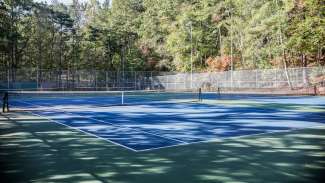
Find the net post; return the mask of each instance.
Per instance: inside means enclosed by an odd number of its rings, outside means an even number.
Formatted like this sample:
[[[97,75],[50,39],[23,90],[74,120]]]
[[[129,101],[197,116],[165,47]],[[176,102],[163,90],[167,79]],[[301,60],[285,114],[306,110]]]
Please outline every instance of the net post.
[[[202,96],[202,89],[200,87],[198,90],[198,100],[199,102],[203,101]]]
[[[121,96],[121,104],[124,105],[124,91],[122,91]]]
[[[218,89],[219,91],[219,84],[220,86],[219,81],[219,77],[218,79],[217,77],[216,82]],[[215,72],[214,75],[215,77]]]

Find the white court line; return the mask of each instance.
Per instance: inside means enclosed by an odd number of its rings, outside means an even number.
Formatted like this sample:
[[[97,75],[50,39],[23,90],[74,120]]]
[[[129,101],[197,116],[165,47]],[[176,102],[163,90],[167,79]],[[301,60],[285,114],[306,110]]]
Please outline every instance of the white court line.
[[[300,128],[294,128],[287,130],[278,131],[268,132],[258,133],[254,134],[244,135],[233,137],[219,138],[215,138],[210,140],[200,141],[190,143],[174,145],[158,147],[156,148],[152,148],[140,150],[136,150],[134,149],[115,142],[87,132],[77,128],[73,127],[70,126],[54,120],[37,114],[35,114],[32,112],[27,112],[37,116],[39,116],[40,117],[67,127],[84,133],[114,144],[118,146],[120,146],[130,150],[134,152],[147,152],[155,150],[164,149],[175,147],[180,147],[190,145],[200,144],[216,142],[221,142],[226,140],[237,139],[241,138],[258,136],[263,135],[272,134],[276,134],[292,132],[306,129],[310,129],[322,127],[325,127],[325,125],[320,125],[308,127]]]
[[[286,130],[276,131],[264,132],[246,135],[242,135],[234,137],[219,138],[215,138],[213,139],[200,141],[194,142],[185,142],[181,144],[166,146],[159,147],[140,150],[136,150],[134,149],[123,145],[104,138],[89,133],[84,131],[77,128],[72,127],[61,123],[56,121],[40,115],[35,114],[34,115],[42,117],[49,120],[60,124],[68,127],[85,133],[96,137],[112,143],[120,146],[126,148],[135,152],[145,152],[162,149],[174,147],[191,145],[204,143],[219,142],[230,139],[235,139],[248,137],[252,137],[261,135],[274,134],[286,133],[300,130],[309,129],[320,127],[325,127],[325,125],[320,125],[307,127],[297,128],[293,128]],[[38,105],[30,104],[31,105],[37,106]],[[124,128],[128,128],[130,127],[121,127]],[[40,106],[38,107],[42,107],[44,106]],[[25,103],[29,104],[26,102],[25,102]],[[30,112],[31,113],[33,114],[34,113]],[[108,124],[110,124],[109,121]],[[129,128],[131,129],[133,129],[133,128]],[[69,112],[64,112],[67,113]],[[87,117],[82,117],[85,118]],[[142,130],[137,130],[140,131]]]
[[[50,110],[56,111],[60,111],[64,113],[74,115],[82,118],[89,119],[103,123],[108,124],[112,126],[127,129],[129,129],[140,132],[155,136],[166,139],[170,140],[175,141],[186,144],[187,142],[176,139],[171,138],[167,137],[161,135],[148,132],[141,130],[135,129],[131,127],[127,127],[119,125],[114,124],[106,121],[100,120],[91,117],[81,116],[83,115],[78,115],[73,113],[58,109],[52,109]],[[25,103],[29,105],[37,106],[38,107],[43,107],[43,108],[46,106],[37,105],[27,102],[16,101],[16,102]]]
[[[294,128],[286,130],[279,131],[265,132],[258,133],[254,134],[245,135],[235,136],[237,137],[216,138],[208,140],[199,141],[185,144],[180,144],[176,145],[153,148],[141,150],[137,150],[137,152],[144,152],[161,149],[172,147],[186,146],[189,145],[199,144],[217,142],[221,142],[226,140],[243,138],[248,137],[252,137],[262,135],[272,134],[276,134],[292,132],[306,129],[310,129],[322,127],[325,127],[325,123],[324,125],[320,125],[308,127],[298,128]]]
[[[70,126],[55,120],[48,118],[44,116],[33,113],[33,112],[28,111],[26,112],[33,114],[31,115],[37,116],[41,118],[43,118],[47,120],[64,126],[81,132],[91,136],[93,136],[102,140],[109,142],[118,146],[120,146],[135,152],[139,152],[138,151],[134,149],[123,145],[110,140],[96,135],[85,131],[75,127]]]

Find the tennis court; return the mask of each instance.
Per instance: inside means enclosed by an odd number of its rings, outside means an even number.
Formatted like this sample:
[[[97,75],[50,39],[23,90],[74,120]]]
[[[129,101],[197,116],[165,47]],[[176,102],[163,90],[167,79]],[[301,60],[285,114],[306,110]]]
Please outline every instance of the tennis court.
[[[12,111],[28,113],[30,115],[53,122],[94,137],[136,152],[145,151],[152,151],[163,148],[171,148],[177,146],[191,146],[191,144],[219,141],[229,138],[236,138],[271,133],[284,132],[321,126],[325,125],[325,98],[320,96],[284,96],[248,94],[222,94],[211,92],[205,92],[201,94],[194,92],[131,91],[127,92],[63,92],[52,91],[48,92],[18,92],[10,94],[10,107]],[[199,95],[204,99],[199,102]]]
[[[195,92],[145,91],[9,91],[10,112],[0,114],[0,157],[1,177],[8,182],[23,182],[27,180],[33,182],[130,182],[134,183],[171,182],[297,182],[320,182],[324,168],[325,116],[325,98],[321,96],[291,96],[248,94],[226,94],[215,92]]]

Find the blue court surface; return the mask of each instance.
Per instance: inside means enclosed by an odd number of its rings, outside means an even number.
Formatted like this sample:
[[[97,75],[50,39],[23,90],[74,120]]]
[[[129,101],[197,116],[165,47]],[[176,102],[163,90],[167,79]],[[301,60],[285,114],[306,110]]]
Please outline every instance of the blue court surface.
[[[164,96],[159,96],[166,100],[155,101],[150,97],[147,96],[131,98],[125,98],[125,105],[112,105],[119,103],[121,99],[119,96],[111,97],[97,96],[87,97],[39,97],[12,99],[10,104],[14,110],[23,110],[32,114],[83,132],[96,137],[137,152],[190,144],[221,140],[225,138],[230,138],[269,133],[284,132],[293,130],[325,125],[325,97],[301,96],[273,96],[251,95],[219,95],[213,94],[203,94],[203,101],[186,101],[187,96],[184,94],[178,94],[178,100],[172,100],[172,96],[177,94],[171,94]]]

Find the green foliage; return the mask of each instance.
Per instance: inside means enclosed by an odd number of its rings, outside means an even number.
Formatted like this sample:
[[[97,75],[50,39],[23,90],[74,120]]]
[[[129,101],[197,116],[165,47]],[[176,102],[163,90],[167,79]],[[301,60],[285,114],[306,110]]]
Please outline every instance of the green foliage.
[[[205,61],[228,59],[233,62],[233,69],[247,69],[281,67],[287,63],[292,66],[301,65],[301,60],[306,65],[315,63],[323,64],[325,51],[325,4],[320,0],[289,1],[285,0],[142,0],[126,0],[112,1],[111,5],[108,0],[102,4],[95,0],[83,3],[74,0],[72,5],[35,3],[31,0],[5,0],[0,2],[0,70],[13,70],[21,68],[32,68],[58,70],[96,69],[103,70],[148,70],[171,71],[190,71],[192,63],[195,71],[210,70]]]
[[[299,54],[313,54],[317,53],[318,49],[324,49],[325,43],[325,5],[323,1],[317,0],[305,0],[303,4],[295,4],[289,12],[289,20],[290,24],[287,29],[287,34],[289,38],[287,45],[289,49],[295,50]]]

